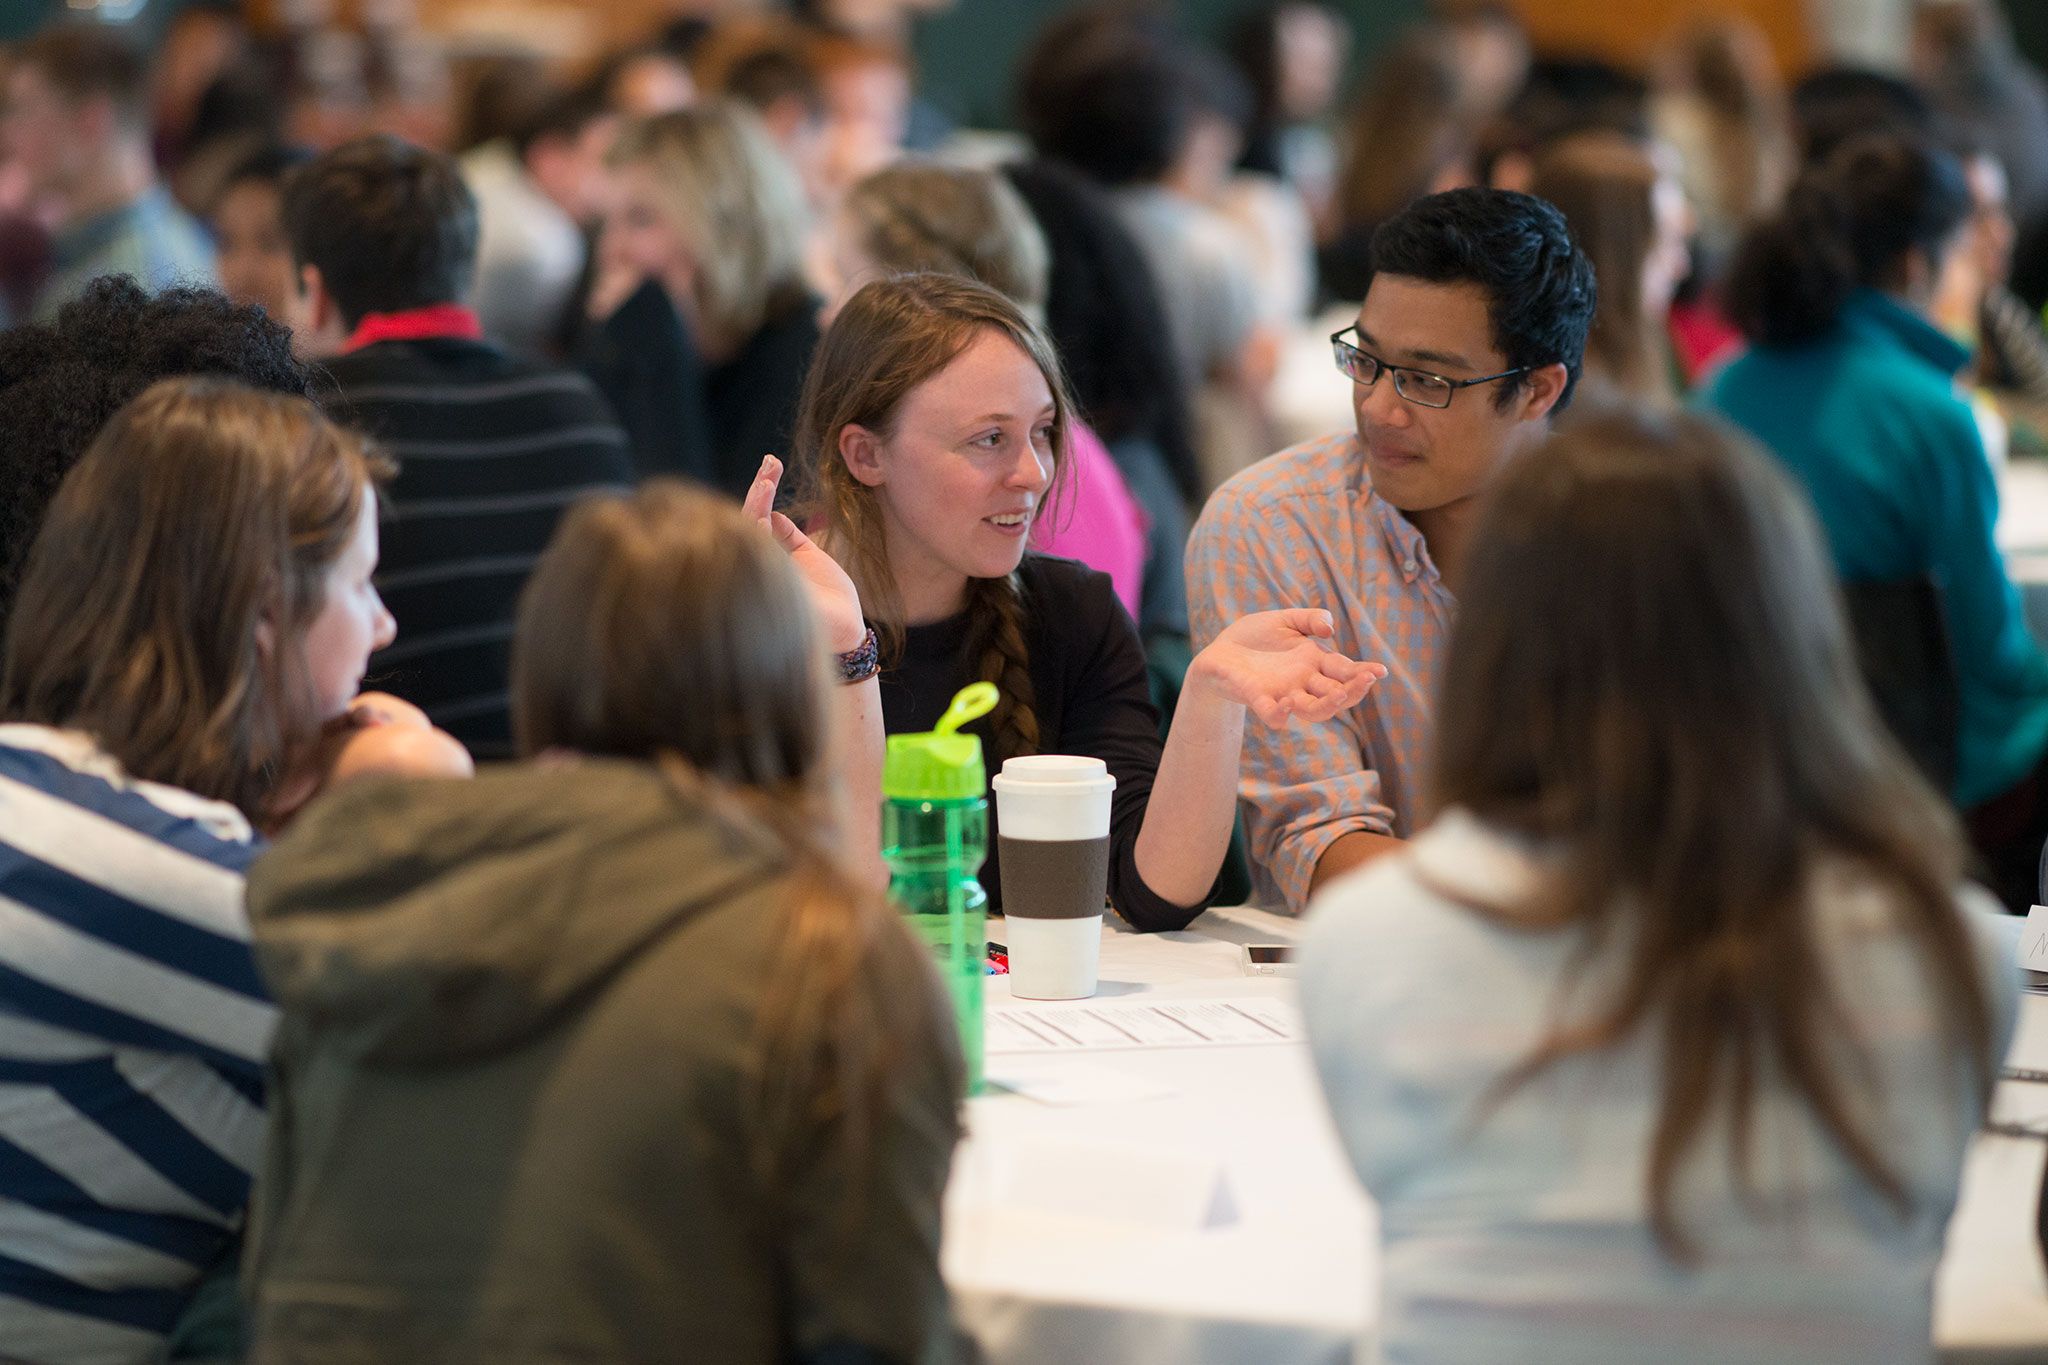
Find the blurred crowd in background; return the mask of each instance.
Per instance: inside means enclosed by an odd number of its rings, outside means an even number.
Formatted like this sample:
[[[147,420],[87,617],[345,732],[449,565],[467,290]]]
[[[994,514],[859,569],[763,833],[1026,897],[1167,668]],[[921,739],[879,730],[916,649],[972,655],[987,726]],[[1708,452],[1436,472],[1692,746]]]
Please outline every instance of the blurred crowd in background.
[[[289,322],[304,357],[334,354],[347,340],[336,317],[313,317],[294,260],[282,186],[314,154],[374,132],[457,155],[480,212],[478,262],[469,300],[489,337],[509,350],[591,372],[632,439],[640,473],[682,472],[740,494],[762,451],[785,449],[799,382],[831,303],[869,273],[908,268],[1009,269],[1002,288],[1035,303],[1060,348],[1128,519],[1123,549],[1065,547],[1112,573],[1148,637],[1186,634],[1180,552],[1191,512],[1228,475],[1286,444],[1348,425],[1350,394],[1329,379],[1327,341],[1366,293],[1372,229],[1421,195],[1470,183],[1529,190],[1558,204],[1596,264],[1602,301],[1587,360],[1590,395],[1669,406],[1739,345],[1718,290],[1742,234],[1777,210],[1797,173],[1858,131],[1932,137],[1965,160],[1973,198],[1972,249],[1950,255],[1932,313],[1943,329],[1974,346],[1988,448],[2040,444],[2034,405],[2048,403],[2048,351],[2038,319],[2048,288],[2048,90],[1988,0],[1939,0],[1913,8],[1902,69],[1829,65],[1788,73],[1753,20],[1731,16],[1674,24],[1645,70],[1539,51],[1511,5],[1441,0],[1412,22],[1364,33],[1350,11],[1316,0],[1260,0],[1203,36],[1162,8],[1111,4],[1055,9],[1012,65],[1008,129],[959,127],[925,94],[910,41],[932,0],[812,0],[772,12],[755,3],[673,20],[595,59],[565,60],[537,47],[431,37],[405,0],[363,6],[346,24],[307,4],[252,22],[242,6],[202,1],[160,14],[147,51],[117,25],[52,27],[4,50],[6,110],[0,146],[0,320],[49,316],[93,275],[124,269],[151,286],[199,276]]]

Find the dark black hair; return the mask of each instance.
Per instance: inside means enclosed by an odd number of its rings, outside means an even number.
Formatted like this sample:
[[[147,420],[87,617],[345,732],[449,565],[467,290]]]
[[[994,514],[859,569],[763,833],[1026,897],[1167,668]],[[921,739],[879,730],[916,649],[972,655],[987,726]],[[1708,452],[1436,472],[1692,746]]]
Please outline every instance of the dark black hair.
[[[316,266],[346,325],[353,328],[365,314],[395,312],[462,299],[473,276],[478,236],[478,210],[452,158],[411,145],[391,135],[375,135],[348,142],[302,167],[286,183],[284,222],[297,264]]]
[[[259,147],[236,162],[222,179],[215,200],[216,205],[232,188],[245,183],[256,183],[282,191],[283,186],[293,172],[313,159],[313,153],[303,147],[281,144],[271,144]]]
[[[550,79],[546,60],[536,52],[494,52],[465,63],[455,110],[451,147],[458,155],[497,139],[513,137],[519,128],[534,117],[537,110],[560,94],[560,84]]]
[[[1192,505],[1200,503],[1200,478],[1193,445],[1187,393],[1171,350],[1163,303],[1145,257],[1100,190],[1072,170],[1042,161],[1006,167],[1003,171],[1025,201],[1048,241],[1051,263],[1046,309],[1046,325],[1060,353],[1074,397],[1091,427],[1109,445],[1133,436],[1151,440],[1159,449],[1181,495]]]
[[[1725,303],[1730,317],[1753,342],[1784,345],[1812,339],[1831,327],[1855,288],[1894,286],[1907,254],[1917,248],[1933,262],[1970,216],[1972,205],[1964,170],[1957,158],[1925,138],[1879,133],[1846,143],[1820,164],[1803,170],[1777,215],[1754,228],[1743,241],[1728,274]]]
[[[259,389],[310,397],[312,375],[292,354],[289,329],[267,317],[260,307],[235,304],[214,291],[174,288],[152,295],[126,275],[95,279],[49,323],[22,325],[0,333],[0,481],[0,629],[4,627],[26,551],[61,480],[116,411],[160,378],[192,375],[221,376]]]
[[[1512,369],[1564,364],[1568,377],[1552,414],[1566,410],[1580,374],[1584,349],[1595,309],[1596,289],[1593,265],[1572,239],[1562,214],[1553,205],[1524,193],[1476,187],[1453,190],[1420,198],[1378,228],[1372,241],[1374,275],[1401,275],[1434,284],[1473,284],[1485,290],[1494,344]],[[1505,408],[1522,385],[1519,379],[1499,384],[1495,405]]]
[[[1816,71],[1795,85],[1790,99],[1802,163],[1813,165],[1826,160],[1844,144],[1878,132],[1907,137],[1927,137],[1935,132],[1936,113],[1926,95],[1910,82],[1888,73],[1852,66],[1833,66]]]
[[[1647,81],[1638,74],[1595,58],[1548,58],[1532,62],[1526,82],[1497,121],[1505,128],[1486,130],[1494,138],[1509,136],[1525,152],[1582,131],[1609,130],[1646,142],[1651,137],[1650,95]]]
[[[553,92],[529,109],[513,123],[510,135],[517,154],[524,159],[536,144],[549,138],[578,139],[591,124],[611,115],[607,89],[593,81],[583,81],[573,86]]]
[[[1283,123],[1280,42],[1281,22],[1290,12],[1303,9],[1319,10],[1337,22],[1345,22],[1327,0],[1261,0],[1232,23],[1224,37],[1224,50],[1241,77],[1250,100],[1251,115],[1246,128],[1246,145],[1238,164],[1241,169],[1277,176],[1282,174],[1279,137]]]
[[[189,155],[206,145],[232,138],[267,144],[281,140],[284,120],[284,55],[274,43],[254,44],[208,84],[199,99],[183,139]]]
[[[668,21],[655,30],[650,44],[687,65],[694,63],[705,42],[710,38],[716,27],[712,21],[701,17],[683,16]]]
[[[1295,4],[1319,4],[1319,0],[1261,0],[1232,23],[1225,38],[1225,49],[1245,80],[1252,97],[1255,120],[1262,126],[1275,122],[1280,114],[1281,81],[1279,43],[1280,24],[1285,13]]]
[[[817,72],[795,43],[767,43],[733,63],[723,82],[723,92],[759,110],[766,110],[783,99],[796,98],[814,118],[823,113],[823,96]]]
[[[1244,129],[1252,118],[1252,97],[1242,78],[1219,59],[1179,37],[1158,20],[1106,7],[1095,7],[1059,18],[1044,30],[1021,62],[1017,98],[1020,123],[1041,154],[1066,162],[1110,187],[1146,183],[1163,177],[1180,154],[1198,117],[1212,113]]]

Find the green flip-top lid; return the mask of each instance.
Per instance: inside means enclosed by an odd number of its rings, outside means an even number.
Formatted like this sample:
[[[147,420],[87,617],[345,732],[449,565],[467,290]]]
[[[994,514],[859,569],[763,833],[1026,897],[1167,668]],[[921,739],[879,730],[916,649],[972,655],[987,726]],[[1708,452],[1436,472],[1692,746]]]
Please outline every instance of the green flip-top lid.
[[[994,684],[979,681],[958,692],[933,731],[888,736],[882,783],[884,799],[914,801],[966,800],[986,796],[987,782],[980,737],[956,733],[960,727],[992,711],[1000,697]]]

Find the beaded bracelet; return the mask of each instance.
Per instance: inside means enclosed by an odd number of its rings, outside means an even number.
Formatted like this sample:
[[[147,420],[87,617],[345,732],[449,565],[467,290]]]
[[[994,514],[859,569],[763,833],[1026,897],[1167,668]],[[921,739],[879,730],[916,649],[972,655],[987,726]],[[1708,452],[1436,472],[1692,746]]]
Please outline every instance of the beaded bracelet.
[[[860,645],[852,650],[836,655],[841,682],[848,685],[860,683],[875,676],[880,670],[880,653],[878,633],[870,626]]]

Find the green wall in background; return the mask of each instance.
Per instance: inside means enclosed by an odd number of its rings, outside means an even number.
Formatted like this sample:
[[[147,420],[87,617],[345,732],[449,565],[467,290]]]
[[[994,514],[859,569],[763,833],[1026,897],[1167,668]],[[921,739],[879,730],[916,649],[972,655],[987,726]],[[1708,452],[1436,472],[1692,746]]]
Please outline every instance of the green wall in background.
[[[2048,69],[2048,4],[2040,0],[2004,0],[2004,6],[2011,17],[2016,37],[2021,50],[2038,66]]]
[[[921,22],[916,43],[920,85],[936,105],[967,126],[995,128],[1011,126],[1012,67],[1038,29],[1050,18],[1076,6],[1077,0],[957,0],[952,9]],[[1338,7],[1351,19],[1356,36],[1354,57],[1378,50],[1395,30],[1424,11],[1425,0],[1337,0]],[[1217,35],[1251,6],[1254,0],[1180,0],[1174,8],[1190,32]]]

